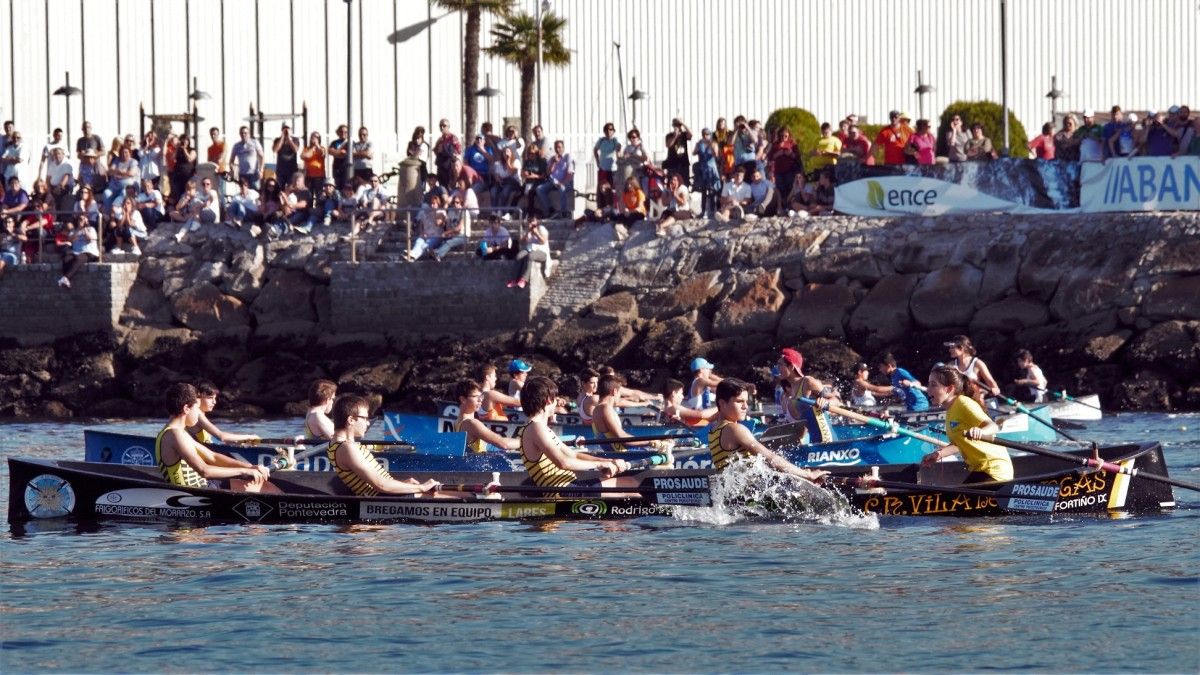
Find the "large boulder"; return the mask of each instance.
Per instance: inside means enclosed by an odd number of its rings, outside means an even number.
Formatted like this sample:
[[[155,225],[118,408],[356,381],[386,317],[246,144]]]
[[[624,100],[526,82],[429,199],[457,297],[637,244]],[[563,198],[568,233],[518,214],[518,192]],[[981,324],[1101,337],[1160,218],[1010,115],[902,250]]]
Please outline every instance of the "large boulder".
[[[894,269],[900,273],[924,273],[939,269],[949,264],[954,253],[956,245],[955,237],[933,236],[926,233],[916,233],[910,236],[909,240],[898,249],[892,259]]]
[[[980,333],[990,331],[1013,333],[1021,329],[1043,325],[1048,321],[1049,313],[1044,303],[1034,299],[1014,295],[984,307],[977,312],[970,323],[970,333]]]
[[[286,402],[305,399],[312,381],[326,377],[326,373],[314,364],[289,353],[276,353],[254,360],[240,366],[223,392],[235,401],[246,402],[262,407],[271,412],[282,412]]]
[[[988,249],[977,299],[978,304],[987,304],[1000,299],[1016,288],[1018,271],[1020,267],[1020,247],[1015,244],[1005,243],[1000,243],[992,246]]]
[[[134,327],[124,332],[124,337],[122,341],[122,356],[138,361],[158,357],[176,351],[183,345],[196,340],[194,333],[186,328]]]
[[[722,292],[721,273],[718,269],[692,274],[684,278],[672,288],[666,291],[649,294],[639,302],[639,312],[648,318],[663,320],[682,315],[703,308]]]
[[[842,278],[858,281],[868,284],[875,284],[882,276],[879,264],[871,250],[863,247],[852,247],[832,250],[819,256],[804,259],[804,276],[807,281],[823,284],[830,284]]]
[[[139,279],[133,284],[127,297],[121,315],[121,321],[128,324],[139,325],[155,325],[160,326],[172,324],[172,312],[171,307],[161,291],[161,284],[152,286],[143,279]]]
[[[1134,369],[1154,369],[1180,377],[1193,378],[1200,375],[1200,322],[1167,321],[1157,324],[1136,337],[1129,344],[1125,352],[1125,360]]]
[[[400,391],[404,384],[406,378],[412,370],[413,360],[395,360],[389,359],[347,371],[338,378],[339,391],[344,391],[352,393],[377,393],[387,397],[393,396]]]
[[[780,341],[810,337],[828,337],[841,339],[845,337],[845,325],[856,302],[854,290],[842,285],[812,283],[796,293],[781,317],[776,333]]]
[[[800,344],[798,348],[804,358],[804,373],[822,378],[826,384],[835,386],[838,379],[853,377],[855,365],[862,360],[862,356],[839,339],[815,338]]]
[[[735,292],[734,297],[721,305],[714,318],[713,325],[714,334],[719,337],[739,336],[754,333],[773,333],[778,322],[780,311],[787,299],[779,286],[780,274],[778,268],[758,274],[750,285]]]
[[[983,274],[978,268],[966,264],[949,266],[927,274],[916,287],[911,297],[910,307],[914,321],[923,328],[942,328],[964,326],[969,323],[975,311],[975,301]]]
[[[171,298],[172,315],[182,324],[194,330],[204,331],[249,324],[249,313],[242,302],[235,298],[222,294],[220,290],[210,283],[202,283],[181,291]]]
[[[1156,242],[1147,253],[1146,260],[1149,265],[1147,272],[1152,275],[1179,274],[1200,274],[1200,238],[1191,237],[1180,240],[1171,240]]]
[[[1175,319],[1191,320],[1200,319],[1200,275],[1169,279],[1155,285],[1144,301],[1142,312],[1145,317],[1152,320]]]
[[[601,297],[591,304],[586,315],[603,323],[627,323],[638,318],[638,301],[632,292],[623,291]]]
[[[908,332],[912,325],[912,320],[909,309],[911,295],[918,282],[920,276],[916,274],[894,274],[883,277],[869,292],[853,312],[847,326],[850,333],[870,345],[872,349],[894,341]]]
[[[612,363],[630,344],[637,335],[633,325],[626,323],[610,325],[591,329],[569,322],[551,330],[540,339],[539,347],[556,360],[559,365],[573,371],[588,366]]]
[[[251,310],[256,318],[259,326],[274,323],[297,321],[315,322],[317,318],[312,302],[313,281],[301,271],[287,270],[276,270],[269,275],[269,281],[264,285],[251,306]]]
[[[1171,410],[1170,389],[1170,384],[1168,380],[1153,372],[1138,372],[1133,377],[1124,379],[1115,386],[1113,394],[1114,400],[1113,405],[1119,409],[1142,410]]]
[[[665,321],[657,322],[650,326],[639,349],[639,353],[646,364],[678,366],[686,363],[699,349],[703,341],[693,321],[687,316],[677,316]]]

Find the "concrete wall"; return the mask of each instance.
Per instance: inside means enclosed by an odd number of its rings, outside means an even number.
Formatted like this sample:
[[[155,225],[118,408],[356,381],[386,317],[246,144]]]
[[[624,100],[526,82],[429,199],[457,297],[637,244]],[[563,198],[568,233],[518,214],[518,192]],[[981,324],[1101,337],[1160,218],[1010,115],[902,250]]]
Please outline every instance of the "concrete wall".
[[[56,262],[7,267],[0,281],[0,337],[25,337],[39,334],[55,337],[97,331],[109,331],[116,325],[138,272],[138,263],[102,263],[85,265],[73,278],[71,289],[60,288],[56,282],[61,275],[60,265]]]
[[[396,331],[423,334],[505,331],[517,330],[526,326],[546,289],[546,283],[536,263],[527,289],[508,289],[505,284],[517,275],[516,263],[507,261],[483,261],[471,259],[448,259],[440,263],[397,264],[393,263],[334,263],[330,287],[332,324],[338,332],[366,331],[375,332]]]

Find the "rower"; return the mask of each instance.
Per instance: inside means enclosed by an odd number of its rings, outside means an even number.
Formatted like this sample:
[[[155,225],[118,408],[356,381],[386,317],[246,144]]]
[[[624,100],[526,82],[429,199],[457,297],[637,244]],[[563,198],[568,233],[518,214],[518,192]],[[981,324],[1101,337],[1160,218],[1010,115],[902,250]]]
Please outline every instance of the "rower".
[[[459,414],[454,427],[454,431],[467,433],[467,452],[478,454],[492,451],[519,450],[520,442],[515,438],[507,438],[495,432],[475,416],[484,398],[480,384],[472,380],[463,380],[456,385],[455,394],[459,404]]]
[[[358,441],[366,432],[369,425],[369,405],[366,399],[358,395],[348,394],[336,399],[332,407],[332,418],[335,428],[326,451],[334,470],[343,483],[356,495],[367,496],[386,494],[432,497],[463,498],[464,493],[440,492],[441,484],[431,478],[419,483],[413,478],[398,480]]]
[[[877,394],[886,395],[898,395],[903,398],[907,410],[911,412],[925,411],[929,409],[929,402],[923,391],[923,387],[919,379],[914,376],[907,370],[898,366],[897,361],[891,352],[887,352],[880,357],[877,363],[877,368],[881,374],[889,378],[891,386],[881,386],[871,385],[872,390]]]
[[[820,483],[829,472],[821,470],[811,470],[797,467],[778,454],[763,446],[741,422],[747,418],[749,403],[749,385],[738,380],[730,378],[723,380],[716,388],[717,422],[709,428],[708,444],[715,470],[722,471],[738,459],[747,459],[755,455],[762,456],[767,465],[779,472]]]
[[[509,363],[508,370],[510,378],[508,385],[508,396],[515,398],[519,398],[519,394],[527,379],[533,367],[522,359],[514,359]]]
[[[579,394],[577,398],[577,410],[582,424],[591,425],[593,410],[598,401],[597,391],[600,374],[592,368],[585,368],[578,377],[579,389]]]
[[[683,405],[685,383],[669,377],[663,385],[662,393],[665,403],[661,418],[667,423],[678,423],[694,427],[708,425],[717,415],[717,410],[715,406],[701,410],[697,410]]]
[[[304,426],[305,438],[316,440],[329,440],[333,435],[335,426],[329,415],[332,410],[337,393],[337,384],[327,379],[318,379],[311,384],[308,394],[309,409],[306,415]]]
[[[626,382],[621,389],[620,398],[616,400],[615,405],[618,408],[628,408],[662,403],[662,397],[658,394],[653,394],[637,389],[629,387]],[[615,369],[610,366],[602,366],[599,370],[599,376],[610,375],[618,375]]]
[[[155,461],[164,478],[172,484],[183,487],[221,489],[250,492],[281,492],[269,479],[270,471],[265,467],[254,465],[239,459],[216,453],[197,441],[187,432],[188,428],[197,426],[201,413],[200,397],[195,387],[186,383],[176,383],[167,388],[163,399],[171,418],[157,436],[155,443]]]
[[[1015,356],[1017,365],[1022,375],[1013,381],[1015,398],[1024,402],[1037,403],[1045,403],[1045,395],[1048,388],[1048,381],[1039,366],[1035,363],[1031,352],[1026,349],[1020,349]]]
[[[223,431],[208,419],[207,413],[212,412],[216,405],[219,389],[212,383],[208,381],[200,381],[195,386],[198,393],[200,404],[200,414],[196,424],[187,428],[187,432],[198,442],[202,444],[210,444],[215,440],[225,444],[236,443],[250,443],[259,441],[261,437],[254,434],[241,434]]]
[[[620,418],[615,408],[615,403],[620,397],[624,382],[622,377],[613,373],[599,377],[597,394],[600,399],[593,412],[592,429],[597,439],[635,439],[621,425]],[[669,452],[669,441],[648,441],[625,440],[600,446],[605,450],[613,452],[624,452],[631,447],[650,447],[656,450],[664,450]]]
[[[816,377],[805,375],[803,371],[803,355],[793,348],[783,348],[777,363],[785,393],[783,411],[786,422],[804,422],[809,444],[831,442],[837,439],[825,408],[830,403],[840,402],[840,397],[835,390]],[[806,404],[801,399],[815,400],[815,404]]]
[[[712,372],[716,366],[703,357],[695,357],[689,366],[693,374],[693,379],[689,388],[687,402],[688,406],[694,409],[704,409],[714,405],[713,394],[714,388],[723,379]]]
[[[530,421],[518,431],[523,462],[533,482],[538,486],[557,487],[572,485],[600,485],[608,487],[638,487],[639,481],[634,477],[614,477],[630,467],[622,459],[605,459],[568,448],[550,429],[549,420],[553,413],[558,392],[557,385],[544,376],[533,376],[527,381],[521,392],[522,406]],[[600,471],[604,477],[598,481],[578,481],[576,471]]]
[[[509,419],[504,411],[506,407],[515,409],[520,407],[520,402],[518,398],[506,394],[496,389],[497,379],[497,367],[489,362],[480,369],[479,374],[483,396],[483,403],[480,409],[479,415],[483,420],[496,421],[505,421]]]
[[[943,344],[948,350],[952,360],[951,364],[961,375],[966,376],[967,383],[973,380],[981,383],[988,388],[988,392],[993,396],[1000,395],[1000,389],[990,372],[985,362],[978,358],[976,350],[968,336],[958,335]],[[980,405],[984,405],[984,392],[977,387],[971,387],[976,392],[973,396]]]
[[[946,410],[945,424],[947,436],[950,442],[923,457],[922,466],[929,466],[946,456],[956,453],[960,453],[969,471],[963,483],[972,483],[992,481],[1010,481],[1013,477],[1013,468],[1011,460],[1005,448],[978,440],[982,436],[995,434],[1000,430],[976,400],[964,394],[964,378],[954,365],[944,365],[934,368],[929,377],[928,393],[932,403]]]
[[[869,366],[865,363],[858,363],[855,369],[851,384],[850,397],[850,403],[854,406],[861,408],[867,408],[876,406],[875,391],[883,388],[869,382]]]

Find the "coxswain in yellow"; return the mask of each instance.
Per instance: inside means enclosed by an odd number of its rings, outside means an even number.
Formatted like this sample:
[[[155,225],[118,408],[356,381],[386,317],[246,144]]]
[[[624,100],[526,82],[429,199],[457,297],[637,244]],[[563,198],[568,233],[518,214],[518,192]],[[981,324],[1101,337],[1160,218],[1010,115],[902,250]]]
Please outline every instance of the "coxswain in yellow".
[[[623,452],[632,447],[650,448],[669,453],[671,446],[669,441],[639,441],[622,427],[616,408],[616,403],[622,396],[624,380],[619,374],[606,374],[599,378],[597,393],[598,402],[593,411],[592,429],[597,439],[629,439],[600,446],[612,452]]]
[[[767,465],[779,472],[808,480],[820,484],[828,474],[827,471],[806,469],[797,467],[778,454],[762,445],[741,422],[746,419],[749,407],[749,385],[736,379],[726,378],[717,385],[716,391],[717,421],[709,428],[708,443],[714,466],[718,471],[723,470],[738,458],[750,458],[756,455],[762,456]]]
[[[241,460],[214,452],[195,440],[187,431],[187,427],[195,427],[201,415],[200,399],[195,386],[178,382],[167,389],[164,399],[171,418],[156,438],[155,453],[156,463],[163,475],[172,485],[254,492],[280,492],[278,488],[268,480],[270,472],[266,467],[257,466]]]
[[[999,429],[976,400],[964,393],[964,377],[954,364],[935,367],[930,375],[927,393],[931,403],[946,410],[946,433],[950,443],[926,455],[922,460],[922,466],[929,466],[941,459],[956,452],[961,454],[969,472],[963,483],[971,483],[1012,480],[1014,474],[1011,459],[1005,448],[979,440],[982,436],[998,433]]]
[[[441,483],[431,479],[419,482],[411,478],[401,480],[394,478],[358,440],[362,438],[369,426],[369,405],[366,399],[360,396],[349,394],[336,399],[332,407],[332,417],[335,428],[327,448],[327,453],[336,474],[355,495],[372,496],[379,494],[408,495],[427,497],[463,498],[469,495],[463,493],[441,491]]]
[[[459,404],[459,414],[454,429],[459,432],[465,432],[467,436],[467,452],[475,454],[481,454],[489,451],[489,446],[500,451],[520,449],[520,441],[515,438],[509,438],[495,432],[476,416],[483,400],[481,385],[473,380],[465,380],[458,383],[454,392]]]
[[[196,424],[188,427],[187,432],[198,442],[202,444],[209,444],[215,441],[226,444],[241,443],[254,443],[260,440],[259,435],[228,432],[219,429],[206,415],[215,409],[219,393],[219,389],[212,383],[208,381],[200,381],[195,386],[198,393],[200,404],[200,411],[199,418]]]
[[[329,415],[332,410],[337,393],[337,384],[327,379],[318,379],[311,384],[308,394],[308,402],[309,408],[305,418],[304,429],[304,438],[312,440],[329,440],[333,435],[335,426]]]
[[[608,487],[637,487],[640,481],[635,478],[615,476],[629,469],[628,463],[620,459],[606,459],[568,448],[551,430],[550,421],[554,413],[559,390],[554,382],[543,376],[535,376],[528,379],[521,391],[522,406],[530,421],[519,432],[520,447],[525,467],[536,486],[559,487],[571,485],[600,485]],[[579,481],[576,471],[600,471],[602,478],[598,481]]]

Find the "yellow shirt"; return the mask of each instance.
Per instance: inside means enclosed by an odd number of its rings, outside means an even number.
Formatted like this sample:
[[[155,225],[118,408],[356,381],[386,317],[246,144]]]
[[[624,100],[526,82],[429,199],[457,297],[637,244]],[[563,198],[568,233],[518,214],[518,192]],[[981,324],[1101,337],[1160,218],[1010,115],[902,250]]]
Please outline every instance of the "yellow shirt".
[[[817,140],[815,148],[818,153],[825,153],[832,152],[840,155],[842,150],[842,142],[835,136],[822,137]],[[837,158],[825,156],[817,156],[809,159],[807,166],[810,170],[820,169],[830,165],[837,163]]]
[[[969,470],[985,472],[995,480],[1005,481],[1013,479],[1013,469],[1011,460],[1006,450],[1002,447],[982,441],[969,439],[964,435],[967,429],[978,426],[990,420],[980,405],[974,400],[966,396],[959,395],[946,413],[946,429],[948,438],[959,450]]]

